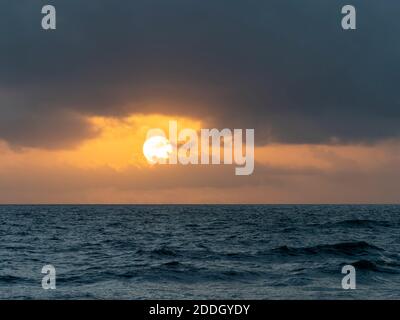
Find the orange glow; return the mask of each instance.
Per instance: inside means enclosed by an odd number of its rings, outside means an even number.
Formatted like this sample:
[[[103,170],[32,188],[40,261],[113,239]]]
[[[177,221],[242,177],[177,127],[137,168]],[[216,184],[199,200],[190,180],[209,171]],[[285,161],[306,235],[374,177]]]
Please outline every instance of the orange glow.
[[[200,121],[182,117],[158,115],[134,115],[122,119],[99,117],[94,117],[89,119],[94,128],[100,133],[96,138],[85,141],[75,150],[58,152],[59,159],[75,166],[86,168],[93,168],[106,166],[118,170],[122,170],[130,166],[144,167],[148,167],[148,163],[144,157],[142,147],[149,129],[158,128],[163,129],[168,138],[168,122],[172,119],[177,120],[179,128],[191,128],[198,131],[202,125]]]
[[[0,202],[5,203],[352,203],[393,202],[398,200],[398,188],[400,152],[400,140],[386,141],[373,145],[299,145],[277,144],[255,147],[255,174],[239,178],[233,174],[232,168],[221,166],[155,166],[148,163],[143,154],[143,145],[149,129],[161,128],[168,135],[169,120],[176,120],[180,129],[187,128],[198,130],[210,127],[208,123],[186,117],[155,115],[134,115],[124,118],[93,117],[89,120],[98,133],[96,137],[82,141],[76,149],[49,150],[34,148],[24,148],[14,149],[0,141]]]

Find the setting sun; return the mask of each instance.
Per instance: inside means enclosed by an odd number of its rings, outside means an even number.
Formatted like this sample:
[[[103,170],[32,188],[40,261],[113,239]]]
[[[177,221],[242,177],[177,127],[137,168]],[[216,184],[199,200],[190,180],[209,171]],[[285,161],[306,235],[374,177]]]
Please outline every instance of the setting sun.
[[[120,171],[132,166],[137,167],[146,167],[155,162],[154,160],[158,158],[168,158],[167,154],[172,152],[172,146],[165,137],[166,142],[159,139],[148,139],[147,134],[148,130],[152,128],[158,128],[167,132],[170,117],[168,116],[155,114],[151,115],[144,115],[139,114],[121,118],[93,117],[88,120],[96,132],[98,132],[97,136],[82,142],[76,149],[60,151],[56,152],[59,159],[63,162],[82,168],[92,168],[107,167]],[[179,121],[179,125],[183,127],[188,127],[198,131],[201,127],[201,121],[196,120],[184,117],[176,117]]]
[[[173,152],[173,148],[169,140],[162,136],[153,136],[146,140],[143,146],[143,152],[145,156],[149,163],[154,164],[161,160],[165,160],[169,158],[169,155]]]

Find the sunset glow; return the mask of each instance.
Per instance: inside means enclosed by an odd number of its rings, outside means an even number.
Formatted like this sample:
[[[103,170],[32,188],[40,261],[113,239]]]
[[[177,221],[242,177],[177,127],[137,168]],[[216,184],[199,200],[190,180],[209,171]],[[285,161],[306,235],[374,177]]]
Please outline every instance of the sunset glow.
[[[173,152],[173,148],[171,144],[168,139],[163,136],[155,136],[148,138],[145,142],[143,146],[143,152],[145,156],[149,163],[154,164],[161,160],[165,160],[169,158],[169,155]]]
[[[100,117],[95,117],[88,119],[98,134],[95,138],[84,141],[76,149],[57,152],[57,156],[60,160],[72,165],[85,168],[108,167],[118,170],[122,170],[130,166],[143,167],[148,167],[148,162],[143,153],[143,144],[146,140],[147,131],[151,128],[159,128],[167,130],[170,117],[161,115],[133,115],[121,119]],[[200,121],[187,118],[179,117],[179,126],[187,126],[197,130],[202,126]]]

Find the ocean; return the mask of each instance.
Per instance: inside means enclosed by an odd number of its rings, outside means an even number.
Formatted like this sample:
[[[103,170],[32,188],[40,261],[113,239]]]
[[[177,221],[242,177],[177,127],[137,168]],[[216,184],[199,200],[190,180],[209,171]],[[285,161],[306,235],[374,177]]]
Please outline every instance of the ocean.
[[[400,206],[392,205],[171,205],[147,206],[124,205],[64,206],[12,206],[0,206],[0,299],[400,299]],[[342,266],[352,264],[356,270],[356,290],[342,290]],[[56,290],[42,289],[42,266],[52,264],[56,270]]]

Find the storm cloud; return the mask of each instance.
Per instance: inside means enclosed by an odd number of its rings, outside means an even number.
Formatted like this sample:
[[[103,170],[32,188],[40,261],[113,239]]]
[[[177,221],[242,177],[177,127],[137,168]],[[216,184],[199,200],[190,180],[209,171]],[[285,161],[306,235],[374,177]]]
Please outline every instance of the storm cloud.
[[[399,136],[400,99],[398,86],[400,82],[400,3],[396,1],[351,1],[357,9],[357,31],[344,31],[341,27],[341,8],[348,2],[336,0],[285,0],[256,1],[252,0],[136,0],[132,1],[90,0],[15,1],[3,0],[0,5],[0,138],[17,147],[64,148],[94,134],[85,118],[94,115],[122,117],[134,113],[159,113],[212,119],[217,127],[256,128],[256,143],[369,143]],[[41,30],[41,6],[51,4],[57,8],[57,31]]]

